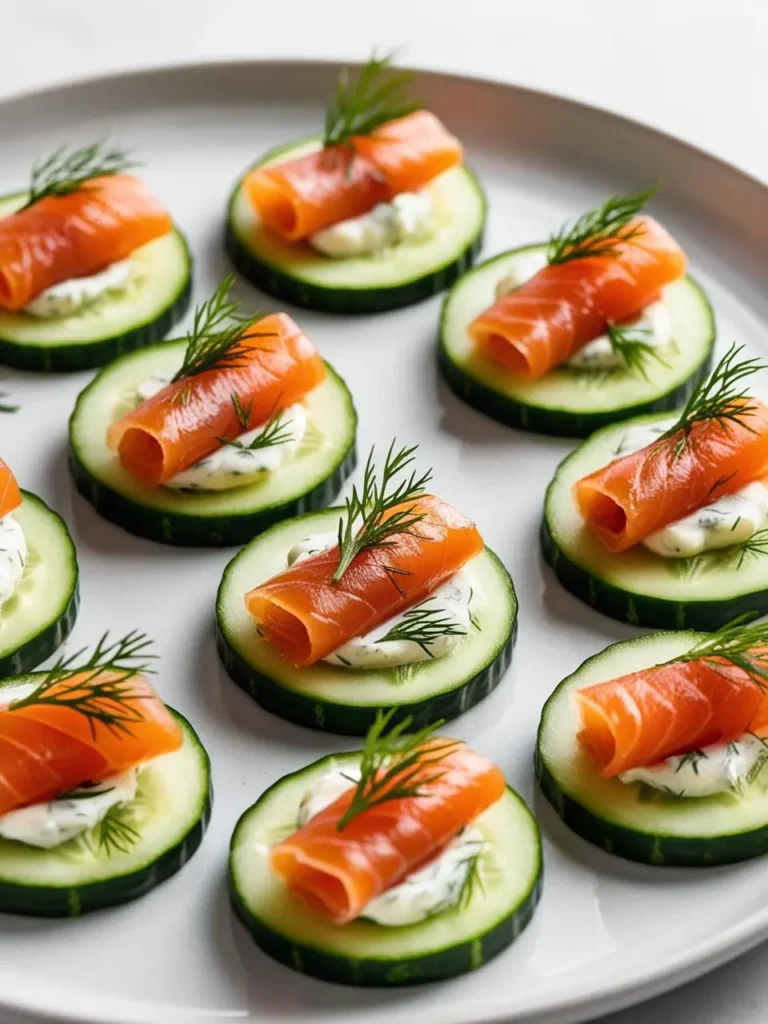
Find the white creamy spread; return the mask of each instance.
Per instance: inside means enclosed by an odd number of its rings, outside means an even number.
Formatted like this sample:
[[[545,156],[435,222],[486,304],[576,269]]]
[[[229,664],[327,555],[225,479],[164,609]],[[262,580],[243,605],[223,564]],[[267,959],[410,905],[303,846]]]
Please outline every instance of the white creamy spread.
[[[47,802],[34,804],[0,815],[0,837],[45,849],[49,849],[64,843],[96,826],[113,806],[129,804],[135,797],[137,789],[137,770],[133,768],[109,777],[92,787],[83,787]]]
[[[485,842],[479,829],[468,825],[432,860],[371,901],[365,906],[362,916],[384,926],[402,926],[417,923],[458,903],[474,859],[482,854]],[[356,767],[329,769],[305,794],[299,807],[298,824],[300,827],[333,802],[360,779],[360,770]]]
[[[266,425],[261,425],[240,435],[236,439],[239,444],[224,444],[218,449],[195,464],[171,478],[163,485],[171,489],[183,490],[215,491],[228,490],[246,485],[265,472],[276,470],[295,456],[304,438],[307,428],[307,413],[303,404],[297,402],[280,413],[280,435],[285,438],[281,443],[262,448],[249,449],[248,445],[263,433]],[[154,374],[139,386],[136,393],[141,401],[151,398],[170,383],[172,375]]]
[[[478,595],[477,584],[470,569],[466,566],[430,595],[428,599],[400,613],[363,635],[349,640],[323,660],[327,663],[348,668],[386,668],[415,663],[442,657],[458,646],[471,631],[472,602]],[[407,639],[382,640],[392,629],[414,620],[414,613],[418,617],[422,611],[429,611],[433,621],[449,621],[457,632],[441,634],[424,646]],[[288,552],[287,561],[288,566],[334,546],[339,542],[335,531],[309,537],[299,542]]]
[[[662,349],[672,342],[672,322],[667,308],[663,301],[652,302],[637,316],[623,323],[622,327],[643,331],[641,340],[650,347]],[[586,344],[564,364],[579,369],[614,369],[623,365],[622,357],[615,352],[607,334],[603,334]],[[516,290],[547,265],[546,251],[542,250],[532,250],[517,257],[515,267],[498,282],[496,288],[496,299],[501,298]]]
[[[28,554],[26,539],[22,528],[18,522],[14,519],[11,513],[0,519],[0,608],[14,593],[22,578]]]
[[[717,743],[687,754],[673,756],[653,765],[624,772],[619,777],[623,783],[639,782],[681,797],[695,798],[709,796],[728,791],[743,782],[751,782],[768,759],[768,746],[759,738],[750,734],[745,734],[730,743]]]
[[[711,504],[703,507],[651,534],[642,541],[643,546],[662,556],[672,558],[691,557],[704,552],[743,543],[764,527],[768,518],[768,489],[763,482],[756,481],[731,494],[724,495]],[[654,441],[676,421],[670,420],[652,425],[638,425],[631,428],[624,434],[614,452],[615,456],[623,456],[642,449]]]
[[[343,258],[378,252],[407,241],[417,241],[428,237],[434,232],[434,204],[429,191],[400,193],[389,202],[378,204],[368,213],[340,222],[310,236],[309,241],[314,248],[330,257]]]
[[[137,264],[129,258],[115,263],[95,275],[71,279],[52,286],[42,292],[24,308],[24,312],[38,318],[49,319],[69,316],[92,304],[106,294],[122,289],[137,273]]]

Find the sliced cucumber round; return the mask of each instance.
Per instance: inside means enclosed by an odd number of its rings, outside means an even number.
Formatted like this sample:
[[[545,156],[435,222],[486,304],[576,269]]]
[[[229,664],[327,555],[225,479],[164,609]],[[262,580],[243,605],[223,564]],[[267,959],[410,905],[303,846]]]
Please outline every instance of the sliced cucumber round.
[[[319,513],[298,517],[273,528],[243,549],[226,567],[217,598],[218,651],[230,677],[264,708],[296,724],[333,733],[363,736],[374,722],[378,712],[396,709],[393,722],[412,715],[414,728],[457,717],[489,694],[499,683],[510,664],[517,626],[517,601],[512,581],[498,558],[488,548],[465,568],[477,581],[472,608],[477,627],[459,645],[443,657],[389,669],[354,669],[319,663],[308,668],[294,669],[259,633],[243,602],[245,593],[285,569],[287,553],[293,545],[310,536],[336,529],[342,510],[338,507]]]
[[[121,354],[161,340],[186,313],[191,295],[191,258],[184,236],[177,229],[135,250],[130,258],[139,265],[135,280],[119,291],[111,292],[74,314],[56,319],[40,319],[22,312],[12,313],[0,310],[0,363],[24,370],[52,372],[76,371],[103,366]],[[0,219],[14,212],[24,203],[25,193],[0,197]]]
[[[642,784],[603,778],[578,741],[579,720],[573,693],[578,689],[660,664],[684,653],[705,637],[693,632],[652,634],[613,645],[584,662],[576,672],[561,682],[544,706],[537,739],[536,772],[542,791],[564,822],[584,839],[618,856],[654,865],[705,867],[738,862],[768,853],[768,768],[764,767],[745,787],[709,797],[684,798]]]
[[[533,245],[505,252],[481,264],[455,284],[444,303],[438,357],[441,372],[452,390],[464,401],[498,421],[517,428],[559,436],[585,437],[602,426],[645,412],[669,410],[683,404],[699,380],[708,372],[715,338],[714,315],[702,288],[688,276],[663,289],[663,299],[671,316],[674,344],[663,352],[663,363],[648,359],[644,374],[627,368],[603,370],[558,367],[542,378],[530,381],[512,375],[479,353],[467,332],[468,324],[495,301],[495,285],[533,253],[544,249],[544,245]]]
[[[756,616],[768,613],[768,555],[757,545],[754,550],[736,546],[714,550],[689,558],[665,558],[640,545],[612,555],[585,524],[571,493],[576,481],[612,461],[620,439],[632,426],[669,419],[658,413],[607,427],[592,436],[562,462],[546,492],[541,537],[543,555],[564,587],[587,604],[606,615],[633,625],[656,628],[713,630],[742,615]]]
[[[173,373],[180,366],[185,341],[163,343],[125,356],[105,368],[79,396],[70,423],[70,466],[77,488],[102,516],[136,535],[172,545],[213,547],[243,544],[274,523],[295,514],[327,505],[335,498],[355,464],[356,412],[350,395],[342,379],[328,365],[326,381],[307,396],[308,430],[296,456],[277,470],[237,489],[212,492],[182,491],[144,486],[124,470],[106,442],[107,426],[137,404],[137,387],[154,373]]]
[[[535,820],[523,801],[511,788],[474,822],[487,842],[479,864],[480,881],[458,905],[437,913],[416,925],[386,927],[361,918],[345,926],[334,925],[301,905],[269,867],[269,851],[276,841],[295,830],[300,800],[308,788],[330,768],[357,765],[361,753],[328,756],[278,781],[239,819],[230,844],[229,881],[233,908],[256,942],[270,956],[300,972],[334,982],[358,986],[399,986],[446,979],[478,968],[508,947],[530,922],[541,892],[542,866],[540,834]]]
[[[75,547],[64,520],[39,498],[23,490],[21,505],[12,515],[22,528],[27,542],[28,554],[23,576],[15,592],[0,608],[0,678],[28,672],[38,666],[59,648],[73,628],[79,606],[78,567]]]
[[[347,258],[330,258],[314,250],[309,244],[285,242],[262,226],[239,182],[229,201],[225,246],[236,268],[257,287],[296,306],[343,314],[375,313],[417,303],[444,290],[471,265],[481,246],[486,214],[485,198],[476,177],[463,165],[445,172],[426,187],[433,196],[439,227],[430,239],[402,243],[386,252]],[[321,148],[319,137],[272,149],[253,166],[268,166]]]
[[[139,771],[137,797],[110,816],[108,829],[101,824],[81,835],[49,850],[38,848],[0,838],[0,912],[41,917],[72,917],[139,898],[180,870],[199,847],[210,817],[212,796],[208,755],[190,724],[177,711],[171,711],[182,729],[184,740],[181,749],[151,761]],[[43,677],[33,675],[3,681],[2,686],[19,686]]]

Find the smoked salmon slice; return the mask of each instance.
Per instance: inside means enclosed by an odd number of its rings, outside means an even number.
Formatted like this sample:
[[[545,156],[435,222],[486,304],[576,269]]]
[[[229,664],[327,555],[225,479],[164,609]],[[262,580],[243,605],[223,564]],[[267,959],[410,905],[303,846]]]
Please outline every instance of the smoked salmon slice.
[[[407,532],[392,535],[385,547],[363,549],[337,583],[332,580],[341,560],[338,546],[296,563],[245,595],[246,608],[267,638],[287,660],[297,667],[309,666],[329,655],[350,638],[362,635],[399,612],[425,598],[483,550],[483,541],[474,524],[451,506],[435,496],[425,495],[390,510],[389,516],[406,509],[424,517]]]
[[[0,308],[13,312],[22,309],[44,290],[63,281],[96,274],[111,264],[127,258],[138,248],[171,231],[172,223],[168,213],[139,179],[126,173],[87,180],[79,190],[63,196],[49,196],[18,212],[0,220]]]
[[[541,377],[568,359],[587,343],[604,332],[608,324],[622,321],[638,313],[656,298],[660,289],[683,275],[686,265],[686,255],[664,228],[650,217],[644,216],[631,221],[622,231],[623,237],[603,240],[615,254],[579,258],[545,267],[515,291],[499,299],[469,325],[468,332],[480,351],[491,360],[519,377],[532,379]]]
[[[52,799],[61,793],[89,782],[94,782],[180,748],[183,739],[180,727],[148,682],[141,676],[126,677],[88,672],[63,679],[46,688],[44,702],[37,703],[32,699],[20,706],[9,705],[0,709],[0,814],[29,804]],[[98,697],[100,710],[121,715],[127,728],[112,728],[85,715],[73,705],[86,691],[78,688],[79,683],[88,686],[120,680],[122,696],[119,702],[107,696]]]
[[[288,242],[298,242],[338,222],[361,215],[402,192],[420,190],[442,172],[463,162],[463,148],[432,113],[419,111],[383,124],[369,135],[352,137],[348,146],[326,148],[264,168],[254,168],[245,178],[244,187],[250,202],[265,224]]]
[[[735,492],[768,474],[768,406],[752,398],[737,419],[719,420],[713,419],[694,422],[686,437],[682,430],[639,451],[619,458],[578,481],[573,490],[575,500],[586,523],[608,550],[615,553],[626,550],[656,531],[713,502],[720,496]]]
[[[764,730],[768,724],[768,695],[744,670],[717,657],[657,666],[575,691],[582,727],[578,737],[589,755],[600,766],[602,777],[611,777],[634,768],[649,766],[671,756],[685,753],[718,742],[730,742],[747,731]]]
[[[338,826],[351,803],[354,786],[277,846],[271,851],[271,865],[298,899],[339,926],[358,918],[368,903],[436,854],[467,825],[503,796],[507,784],[499,767],[459,742],[438,738],[425,746],[425,763],[409,783],[419,787],[421,795],[390,799],[361,812],[340,830]],[[428,757],[430,751],[443,744],[451,744],[438,763]]]
[[[107,435],[108,446],[117,452],[122,466],[138,480],[151,486],[159,486],[222,446],[221,437],[232,438],[246,431],[232,400],[235,395],[241,411],[249,409],[247,430],[267,422],[271,414],[300,401],[325,379],[325,366],[315,347],[288,315],[279,313],[262,318],[237,343],[236,358],[219,366],[173,382],[110,426]]]
[[[14,475],[7,464],[0,458],[0,520],[20,506],[22,499],[21,493]]]

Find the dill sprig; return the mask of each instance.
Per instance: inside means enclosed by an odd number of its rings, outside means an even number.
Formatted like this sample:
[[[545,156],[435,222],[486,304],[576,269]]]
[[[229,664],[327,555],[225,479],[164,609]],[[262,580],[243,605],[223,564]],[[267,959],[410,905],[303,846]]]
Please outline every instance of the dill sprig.
[[[290,442],[294,436],[290,426],[285,425],[283,421],[283,410],[277,411],[273,410],[260,433],[247,444],[236,438],[231,439],[223,437],[216,438],[221,444],[237,448],[242,451],[254,451],[276,446]],[[243,432],[248,432],[253,406],[252,402],[245,406],[241,404],[237,394],[233,394],[231,398],[235,415]]]
[[[0,413],[13,413],[18,411],[19,407],[20,406],[9,404],[3,400],[9,397],[8,393],[0,391]]]
[[[606,330],[613,352],[617,355],[628,370],[638,374],[648,381],[648,362],[655,361],[666,368],[667,364],[657,349],[646,341],[650,334],[649,329],[613,324],[609,324]]]
[[[698,422],[712,421],[724,426],[734,422],[753,432],[748,422],[748,416],[758,408],[748,390],[743,389],[741,382],[767,366],[756,358],[737,359],[744,348],[734,343],[709,376],[700,381],[693,391],[677,421],[664,432],[651,446],[651,451],[658,451],[660,443],[680,433],[680,437],[675,447],[674,455],[678,458],[684,449],[693,426]]]
[[[561,264],[577,259],[592,257],[614,257],[618,254],[617,243],[629,241],[643,232],[643,226],[631,223],[657,191],[656,185],[634,196],[614,196],[601,206],[585,214],[571,225],[564,224],[558,233],[550,237],[547,252],[547,260],[550,265]]]
[[[689,765],[692,769],[694,774],[698,776],[699,770],[699,764],[702,759],[707,760],[708,756],[704,750],[697,749],[688,752],[681,756],[677,766],[675,769],[675,774],[679,773],[682,769]]]
[[[140,834],[125,818],[125,807],[121,805],[112,805],[95,827],[95,838],[98,849],[109,857],[114,853],[128,853],[132,847],[142,838]]]
[[[244,365],[243,359],[246,349],[243,343],[245,337],[263,337],[274,336],[273,332],[254,332],[253,327],[264,317],[260,311],[248,316],[240,313],[241,302],[228,298],[236,277],[229,275],[219,286],[211,297],[198,306],[195,311],[192,328],[187,334],[187,346],[181,367],[173,377],[171,383],[219,368],[236,368]]]
[[[350,80],[349,69],[343,68],[340,72],[334,94],[326,106],[323,146],[349,146],[352,137],[369,135],[381,125],[411,113],[422,105],[404,92],[414,77],[411,72],[393,72],[390,66],[395,55],[393,52],[377,58],[375,52],[354,80]]]
[[[360,778],[356,783],[350,805],[336,826],[340,832],[360,814],[391,800],[428,796],[428,787],[442,776],[440,765],[460,745],[460,741],[448,739],[444,740],[433,738],[434,731],[442,725],[440,721],[411,733],[412,720],[410,716],[388,729],[389,724],[397,708],[383,714],[378,711],[376,720],[366,736],[360,762]]]
[[[485,887],[482,875],[482,862],[485,851],[482,849],[470,856],[468,869],[460,893],[458,905],[461,910],[466,910],[477,892],[485,896]]]
[[[466,631],[440,608],[430,608],[426,607],[430,600],[414,607],[405,612],[401,621],[395,625],[383,636],[375,642],[380,643],[402,641],[409,641],[419,646],[430,658],[434,657],[430,649],[431,645],[443,636],[466,636]]]
[[[760,556],[768,554],[768,528],[762,528],[734,547],[731,551],[732,554],[738,554],[737,569],[741,568],[746,558],[753,556]]]
[[[47,197],[62,197],[83,190],[84,183],[91,179],[115,175],[137,165],[130,151],[117,147],[108,147],[107,139],[103,138],[77,149],[62,145],[48,156],[33,164],[27,202],[21,209],[26,209]]]
[[[138,674],[151,672],[149,663],[155,656],[146,652],[152,641],[144,634],[133,630],[117,641],[109,642],[109,634],[105,633],[95,646],[94,651],[83,661],[79,661],[85,653],[85,648],[68,657],[60,657],[31,694],[10,704],[9,711],[31,706],[51,706],[65,708],[83,715],[87,720],[93,737],[99,724],[115,736],[132,735],[132,727],[143,720],[139,702],[147,699],[147,694],[131,683]]]
[[[742,670],[758,685],[763,689],[768,689],[768,622],[762,622],[749,626],[744,622],[753,616],[743,615],[708,635],[683,654],[671,659],[667,664],[700,660],[720,670],[724,661]]]
[[[356,556],[364,550],[371,548],[384,548],[392,546],[391,538],[396,535],[410,533],[415,525],[424,519],[424,514],[416,513],[416,504],[393,511],[399,505],[406,506],[420,496],[431,479],[431,469],[419,477],[412,471],[409,477],[394,485],[392,481],[412,464],[418,446],[404,447],[396,452],[394,439],[387,453],[379,482],[374,461],[374,448],[370,453],[366,464],[361,493],[354,486],[351,497],[346,502],[346,516],[339,519],[338,542],[340,550],[340,561],[332,581],[339,582]],[[387,570],[396,575],[404,573],[391,567]]]

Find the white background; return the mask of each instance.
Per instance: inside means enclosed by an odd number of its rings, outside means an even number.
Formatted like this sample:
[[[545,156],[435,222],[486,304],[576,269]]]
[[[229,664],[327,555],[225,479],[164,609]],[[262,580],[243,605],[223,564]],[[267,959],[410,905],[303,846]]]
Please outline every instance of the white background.
[[[375,45],[385,48],[402,46],[407,63],[486,76],[554,91],[632,116],[702,146],[768,182],[768,134],[764,122],[768,91],[768,0],[461,0],[281,0],[132,0],[126,5],[110,0],[0,0],[0,97],[63,80],[117,69],[230,57],[318,57],[360,59]],[[764,945],[727,967],[664,998],[612,1017],[613,1024],[725,1024],[752,1024],[768,1017],[768,978]],[[0,155],[13,139],[0,139]]]

